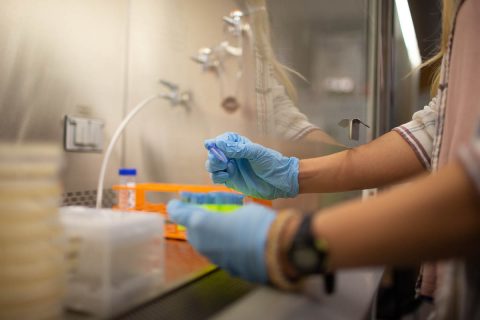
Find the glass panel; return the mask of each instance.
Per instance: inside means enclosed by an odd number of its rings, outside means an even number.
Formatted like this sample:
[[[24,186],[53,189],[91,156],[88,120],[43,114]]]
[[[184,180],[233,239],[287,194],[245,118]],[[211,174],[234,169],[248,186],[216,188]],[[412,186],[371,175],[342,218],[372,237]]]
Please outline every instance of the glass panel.
[[[259,117],[260,125],[266,126],[259,131],[271,137],[276,137],[273,147],[301,158],[321,156],[342,150],[338,145],[353,147],[368,141],[368,129],[362,123],[372,126],[368,123],[369,79],[368,71],[369,39],[367,34],[368,24],[368,1],[348,0],[332,1],[306,0],[297,1],[281,0],[268,0],[263,7],[261,0],[249,0],[250,19],[254,31],[257,53],[264,58],[256,63],[257,109],[266,108],[265,120]],[[350,198],[360,196],[359,191],[330,194],[303,195],[295,199],[274,201],[274,207],[294,206],[300,209],[311,211],[317,210]],[[296,88],[297,98],[288,89],[288,83],[275,67],[277,61],[290,70],[286,72]],[[268,28],[257,21],[262,14],[269,14],[271,43],[268,43]],[[332,142],[325,139],[325,133],[333,138],[333,145],[324,144],[319,142]],[[298,139],[293,144],[277,138]],[[272,47],[274,58],[268,54],[268,46]],[[308,132],[308,126],[321,129]],[[283,95],[279,91],[278,86],[284,86]],[[359,119],[353,122],[353,133],[350,128],[352,119]],[[258,87],[270,82],[270,87]],[[275,97],[269,100],[269,94]],[[358,135],[354,130],[358,127]],[[285,100],[291,100],[289,105]]]
[[[192,93],[193,98],[187,107],[172,103],[171,99],[159,99],[140,113],[127,127],[123,142],[118,144],[114,150],[107,172],[106,189],[119,182],[115,171],[121,166],[137,167],[138,173],[137,182],[165,182],[195,184],[208,184],[212,181],[203,166],[207,156],[202,142],[226,131],[234,131],[287,154],[303,158],[324,155],[366,142],[367,129],[360,125],[358,141],[349,138],[349,125],[341,126],[342,120],[358,119],[367,124],[368,76],[367,0],[268,0],[227,1],[223,0],[120,0],[97,1],[91,0],[51,0],[46,2],[5,0],[0,2],[0,139],[11,141],[48,140],[63,143],[62,120],[65,114],[105,120],[104,136],[107,144],[123,117],[145,98],[157,93],[168,94],[172,88],[158,83],[158,79],[167,80]],[[66,192],[96,190],[101,157],[99,153],[65,153],[66,167],[63,178]],[[167,249],[169,268],[177,272],[183,264],[182,274],[174,274],[164,286],[168,289],[197,275],[196,271],[209,268],[209,263],[183,245],[170,244]],[[293,206],[306,210],[316,210],[356,194],[344,194],[303,196],[293,201],[275,201],[275,207]],[[221,19],[236,9],[241,9],[247,14],[242,21],[251,27],[239,30],[241,36],[235,35],[235,24]],[[296,72],[286,72],[297,88],[298,98],[273,58],[273,52],[283,64]],[[206,47],[218,55],[208,64],[200,63]],[[268,31],[270,22],[267,12],[271,16],[272,42]],[[334,139],[329,140],[316,126]],[[296,76],[297,72],[307,79]]]
[[[304,0],[299,1],[271,0],[268,5],[272,23],[272,37],[274,50],[279,60],[285,65],[301,74],[305,80],[290,73],[298,91],[298,107],[307,116],[309,121],[331,135],[339,142],[347,146],[353,146],[366,141],[365,128],[360,128],[359,140],[351,140],[348,128],[338,124],[344,119],[358,119],[365,123],[367,122],[367,61],[368,57],[367,20],[367,1],[349,0],[334,1]]]
[[[413,114],[417,109],[422,107],[419,100],[419,73],[418,64],[422,60],[418,52],[408,52],[405,36],[414,37],[414,42],[417,41],[415,34],[409,34],[405,35],[402,31],[397,6],[394,6],[394,32],[393,55],[393,80],[393,90],[394,96],[392,110],[392,115],[389,126],[394,127],[400,125],[411,120]],[[401,5],[405,6],[408,2],[401,1]],[[410,60],[415,59],[416,55],[417,61]],[[408,20],[402,23],[408,23]],[[429,101],[421,101],[424,103]],[[404,12],[409,13],[408,10]]]

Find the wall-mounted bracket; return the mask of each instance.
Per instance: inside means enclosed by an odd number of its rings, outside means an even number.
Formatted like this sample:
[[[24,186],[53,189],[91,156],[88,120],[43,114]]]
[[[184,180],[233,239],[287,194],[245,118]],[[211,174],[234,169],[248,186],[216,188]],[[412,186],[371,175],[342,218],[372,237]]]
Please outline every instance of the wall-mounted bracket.
[[[338,125],[344,128],[349,128],[349,139],[354,140],[358,141],[359,139],[360,124],[364,125],[365,127],[370,128],[370,126],[360,120],[360,119],[355,118],[353,119],[344,119],[339,122]]]

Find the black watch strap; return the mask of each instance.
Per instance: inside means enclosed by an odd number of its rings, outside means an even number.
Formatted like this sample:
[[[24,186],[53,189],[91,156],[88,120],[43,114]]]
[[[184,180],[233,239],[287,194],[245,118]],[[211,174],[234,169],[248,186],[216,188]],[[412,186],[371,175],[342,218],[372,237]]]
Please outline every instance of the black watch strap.
[[[304,277],[314,274],[322,274],[324,277],[325,287],[325,291],[330,294],[334,291],[335,281],[335,277],[332,272],[328,272],[326,264],[328,256],[328,247],[326,243],[323,239],[316,239],[313,234],[311,226],[313,215],[308,213],[304,217],[293,239],[290,247],[287,253],[290,263],[294,266],[300,277]]]

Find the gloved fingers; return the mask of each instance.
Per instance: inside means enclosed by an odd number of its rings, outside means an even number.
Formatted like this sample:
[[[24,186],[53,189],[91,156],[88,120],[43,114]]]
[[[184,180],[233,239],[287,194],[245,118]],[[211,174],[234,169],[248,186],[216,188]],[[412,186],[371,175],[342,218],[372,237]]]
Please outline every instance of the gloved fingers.
[[[246,137],[234,132],[226,132],[220,135],[215,138],[215,143],[217,143],[221,141],[228,142],[226,141],[232,142],[236,142],[251,143],[251,141],[247,138]]]
[[[217,141],[217,147],[224,152],[225,155],[229,158],[239,159],[244,158],[250,160],[257,160],[261,154],[261,152],[264,147],[258,144],[250,142],[239,141],[241,142],[226,141],[220,140],[222,141]]]
[[[234,176],[237,172],[237,166],[235,162],[235,160],[230,160],[227,164],[226,172],[229,174],[229,177],[234,177]]]
[[[211,174],[211,176],[212,182],[216,184],[223,184],[229,180],[230,178],[230,174],[229,176],[228,172],[222,171],[218,171]]]
[[[223,152],[227,157],[238,158],[245,158],[248,156],[255,158],[256,155],[251,155],[248,153],[255,150],[243,147],[246,145],[254,145],[248,138],[233,132],[227,132],[220,135],[213,139],[208,139],[204,141],[204,145],[206,149],[214,145]]]
[[[205,149],[209,150],[208,149],[209,147],[213,145],[215,145],[215,139],[207,139],[204,141],[204,145]]]
[[[226,132],[222,134],[221,134],[216,137],[212,139],[206,139],[204,142],[204,146],[207,150],[210,146],[218,144],[216,143],[220,141],[241,142],[249,142],[251,141],[247,138],[236,133],[232,132]]]
[[[216,156],[209,152],[208,155],[208,159],[205,164],[205,167],[208,172],[213,173],[217,171],[222,171],[227,169],[227,163],[224,162],[218,159]]]
[[[204,210],[196,206],[189,204],[184,203],[175,199],[168,202],[167,211],[171,220],[178,224],[182,225],[188,228],[197,220],[195,216],[199,214],[203,214]]]

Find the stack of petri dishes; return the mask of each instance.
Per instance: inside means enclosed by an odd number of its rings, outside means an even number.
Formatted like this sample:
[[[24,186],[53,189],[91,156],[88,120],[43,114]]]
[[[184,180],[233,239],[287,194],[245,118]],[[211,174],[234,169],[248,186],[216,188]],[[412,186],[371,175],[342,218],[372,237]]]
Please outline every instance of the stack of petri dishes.
[[[16,145],[0,144],[0,319],[20,319],[24,320],[59,319],[63,316],[62,305],[65,288],[65,268],[62,229],[59,218],[59,209],[60,188],[58,175],[61,164],[61,152],[58,147],[46,144],[28,144]]]

